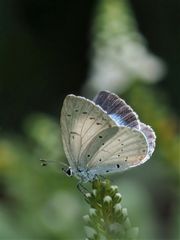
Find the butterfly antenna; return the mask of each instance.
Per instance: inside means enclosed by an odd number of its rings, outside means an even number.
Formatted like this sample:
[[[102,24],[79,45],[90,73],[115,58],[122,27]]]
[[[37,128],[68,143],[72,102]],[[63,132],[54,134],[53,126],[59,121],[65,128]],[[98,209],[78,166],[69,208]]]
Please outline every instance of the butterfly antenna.
[[[53,163],[54,164],[62,165],[63,166],[67,167],[69,166],[65,163],[59,161],[53,160],[40,159],[41,165],[42,166],[46,166]]]
[[[40,159],[41,165],[42,166],[47,166],[48,165],[48,161],[44,159]]]

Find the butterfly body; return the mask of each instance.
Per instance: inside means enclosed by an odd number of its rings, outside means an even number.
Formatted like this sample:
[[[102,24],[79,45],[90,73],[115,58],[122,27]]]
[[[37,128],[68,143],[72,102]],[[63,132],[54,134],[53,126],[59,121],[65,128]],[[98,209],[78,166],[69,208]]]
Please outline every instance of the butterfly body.
[[[76,169],[72,169],[72,171],[73,175],[74,175],[83,182],[88,182],[95,179],[96,175],[94,171],[93,173],[92,171],[85,168],[78,168]]]
[[[155,143],[155,135],[152,129],[148,126],[140,122],[136,113],[121,99],[116,95],[107,91],[102,91],[91,101],[82,97],[71,95],[67,96],[64,101],[61,113],[61,122],[62,138],[65,152],[70,165],[67,175],[73,175],[80,179],[81,181],[86,182],[90,181],[100,175],[105,175],[109,173],[120,172],[139,165],[148,160],[154,151]]]

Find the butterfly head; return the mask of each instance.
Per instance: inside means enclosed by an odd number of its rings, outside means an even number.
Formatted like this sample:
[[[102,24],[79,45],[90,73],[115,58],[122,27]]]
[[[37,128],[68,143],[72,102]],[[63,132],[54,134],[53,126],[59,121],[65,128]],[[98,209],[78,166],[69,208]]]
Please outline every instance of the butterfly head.
[[[62,168],[63,172],[69,177],[74,176],[78,179],[81,181],[79,182],[83,182],[85,183],[90,181],[94,179],[94,174],[93,174],[89,171],[86,169],[82,169],[80,168],[72,169],[70,166],[66,168]]]
[[[70,177],[73,175],[73,171],[72,171],[71,167],[67,167],[69,168],[64,169],[66,168],[62,168],[63,172],[65,172],[66,175]]]

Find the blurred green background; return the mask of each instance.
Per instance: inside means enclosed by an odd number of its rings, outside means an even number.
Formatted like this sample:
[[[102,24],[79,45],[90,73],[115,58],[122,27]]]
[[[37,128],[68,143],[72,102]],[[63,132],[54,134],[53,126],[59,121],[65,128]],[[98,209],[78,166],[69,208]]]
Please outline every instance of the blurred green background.
[[[1,110],[0,125],[0,239],[85,239],[82,216],[87,213],[88,207],[77,188],[77,180],[73,178],[67,178],[61,171],[61,165],[44,168],[40,166],[39,158],[43,158],[67,162],[62,147],[59,123],[60,111],[64,97],[70,93],[83,95],[90,98],[100,90],[107,89],[117,93],[127,101],[135,110],[142,121],[152,126],[157,135],[157,145],[152,158],[143,166],[115,176],[111,176],[113,184],[117,184],[123,197],[123,206],[127,207],[132,224],[140,228],[140,240],[159,240],[163,239],[176,240],[180,238],[179,225],[179,177],[180,165],[178,117],[180,105],[179,96],[180,81],[179,74],[180,46],[179,11],[178,0],[158,0],[154,2],[143,0],[126,1],[122,0],[76,1],[36,0],[0,0],[0,106]]]

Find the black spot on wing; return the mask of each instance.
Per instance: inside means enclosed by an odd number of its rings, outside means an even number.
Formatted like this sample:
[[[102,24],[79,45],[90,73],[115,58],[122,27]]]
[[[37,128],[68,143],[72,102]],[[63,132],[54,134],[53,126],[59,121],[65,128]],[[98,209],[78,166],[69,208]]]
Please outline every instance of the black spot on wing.
[[[72,132],[71,130],[70,135],[73,140],[78,136],[80,135],[76,132]]]
[[[125,159],[126,162],[128,159],[128,155]]]

